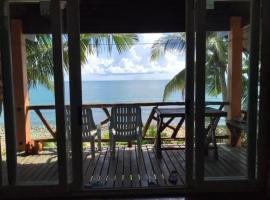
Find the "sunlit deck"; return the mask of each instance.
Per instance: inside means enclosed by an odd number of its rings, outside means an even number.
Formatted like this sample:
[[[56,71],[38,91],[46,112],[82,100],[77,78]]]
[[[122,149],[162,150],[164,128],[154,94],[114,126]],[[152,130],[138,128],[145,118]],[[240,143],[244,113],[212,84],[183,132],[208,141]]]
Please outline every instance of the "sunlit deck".
[[[142,157],[138,155],[137,149],[134,144],[133,147],[121,146],[117,148],[115,159],[112,159],[108,147],[103,147],[102,151],[96,154],[96,158],[92,159],[88,150],[84,151],[83,163],[84,171],[84,181],[87,188],[113,188],[134,187],[138,188],[142,187],[173,186],[179,186],[185,184],[185,150],[167,150],[162,152],[163,158],[158,160],[153,149],[153,145],[143,145]],[[57,183],[58,176],[57,159],[56,150],[48,150],[36,155],[25,156],[22,154],[18,154],[18,178],[19,184],[35,184]],[[219,155],[219,159],[215,159],[214,154],[210,151],[208,156],[205,156],[205,173],[206,177],[219,178],[238,176],[244,176],[247,170],[246,163],[246,152],[245,148],[233,148],[223,144],[218,146]],[[176,184],[171,183],[168,181],[170,174],[174,169],[178,174],[178,180]]]

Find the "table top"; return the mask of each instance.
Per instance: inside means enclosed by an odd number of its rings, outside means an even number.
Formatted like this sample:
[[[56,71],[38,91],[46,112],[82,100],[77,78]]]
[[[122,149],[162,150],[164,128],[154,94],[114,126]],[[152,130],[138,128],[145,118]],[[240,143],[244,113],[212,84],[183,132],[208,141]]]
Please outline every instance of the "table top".
[[[163,117],[185,117],[185,109],[184,107],[180,108],[179,107],[175,108],[160,108],[156,107],[154,109],[158,116]],[[205,109],[205,116],[210,117],[214,117],[218,116],[221,117],[225,117],[227,116],[227,112],[214,108],[208,107],[207,107]]]

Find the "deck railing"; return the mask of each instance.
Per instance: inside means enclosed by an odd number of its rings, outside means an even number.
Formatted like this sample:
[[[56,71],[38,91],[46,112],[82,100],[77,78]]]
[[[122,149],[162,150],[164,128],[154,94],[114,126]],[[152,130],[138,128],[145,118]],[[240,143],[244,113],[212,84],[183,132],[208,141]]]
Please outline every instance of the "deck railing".
[[[111,108],[117,106],[123,106],[134,105],[142,107],[150,107],[171,106],[185,106],[185,102],[138,102],[134,103],[120,103],[98,104],[83,104],[82,107],[85,108],[98,108],[102,109],[106,116],[106,118],[102,121],[100,123],[102,126],[110,121],[110,115],[109,108]],[[42,113],[42,111],[47,110],[55,110],[55,105],[32,105],[28,107],[28,111],[34,111],[37,116],[48,131],[51,134],[52,138],[44,139],[41,140],[47,142],[53,141],[56,136],[56,132],[55,132],[50,124],[47,120]],[[224,106],[229,105],[229,102],[207,101],[209,102],[205,102],[205,106]],[[155,139],[155,137],[146,136],[148,137],[144,137],[144,139],[150,141]],[[226,135],[222,136],[217,136],[217,139],[226,139],[229,137]],[[172,138],[170,137],[164,137],[161,139],[166,140],[172,140]],[[178,137],[177,140],[183,140],[186,138],[182,137]],[[145,134],[148,128],[149,127],[145,127],[144,131],[144,135]],[[103,138],[102,141],[106,142],[109,140]],[[69,106],[68,104],[67,107]]]

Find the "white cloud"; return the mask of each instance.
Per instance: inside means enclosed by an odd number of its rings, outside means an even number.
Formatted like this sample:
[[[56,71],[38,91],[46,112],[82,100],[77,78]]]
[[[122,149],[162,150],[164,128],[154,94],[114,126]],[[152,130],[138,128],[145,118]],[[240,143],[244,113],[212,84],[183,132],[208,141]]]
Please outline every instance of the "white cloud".
[[[132,47],[129,52],[133,60],[137,61],[135,62],[140,62],[142,59],[142,57],[138,55],[138,52],[136,51],[136,47]]]
[[[106,53],[98,55],[90,55],[86,64],[82,68],[82,80],[93,80],[93,77],[97,79],[108,80],[111,78],[115,80],[117,76],[120,79],[137,79],[156,79],[167,79],[172,77],[186,66],[183,57],[170,52],[166,54],[163,58],[158,61],[154,62],[149,62],[150,50],[151,49],[144,47],[148,45],[134,45],[129,51],[119,55],[115,51],[112,57],[108,57]],[[139,43],[150,43],[149,45],[162,36],[163,34],[157,33],[159,34],[140,34],[139,37],[140,39]]]
[[[140,42],[143,43],[145,43],[145,45],[143,45],[143,48],[146,49],[150,49],[152,45],[152,43],[153,43],[161,37],[165,35],[162,33],[149,33],[147,34],[142,34],[141,39],[140,37]]]
[[[165,35],[162,33],[148,33],[146,34],[142,34],[141,37],[142,35],[141,39],[142,38],[141,42],[146,43],[152,43],[154,42],[161,37]]]

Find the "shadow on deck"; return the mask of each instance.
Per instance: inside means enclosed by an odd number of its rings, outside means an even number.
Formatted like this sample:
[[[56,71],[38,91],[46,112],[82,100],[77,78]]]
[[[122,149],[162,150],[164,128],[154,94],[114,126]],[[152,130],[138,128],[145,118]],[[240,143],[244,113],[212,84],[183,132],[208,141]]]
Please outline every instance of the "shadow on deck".
[[[93,160],[88,150],[84,151],[83,163],[84,175],[84,180],[86,188],[113,188],[134,187],[138,188],[143,187],[155,187],[160,186],[164,187],[171,186],[180,186],[185,184],[185,150],[167,150],[162,152],[163,158],[157,159],[152,145],[144,145],[142,149],[142,153],[140,157],[134,144],[133,147],[129,148],[125,146],[118,147],[114,160],[110,155],[109,147],[103,147],[101,152],[96,153],[96,156]],[[22,154],[18,154],[18,182],[23,185],[27,184],[57,184],[58,177],[57,158],[56,150],[48,150],[36,155],[26,156]],[[210,151],[209,155],[205,157],[205,176],[210,179],[218,179],[244,177],[247,171],[246,160],[246,148],[234,148],[224,145],[218,145],[219,159],[215,159],[214,154]],[[177,183],[171,183],[169,179],[171,171],[176,171]],[[6,183],[5,163],[3,163],[4,183]]]

